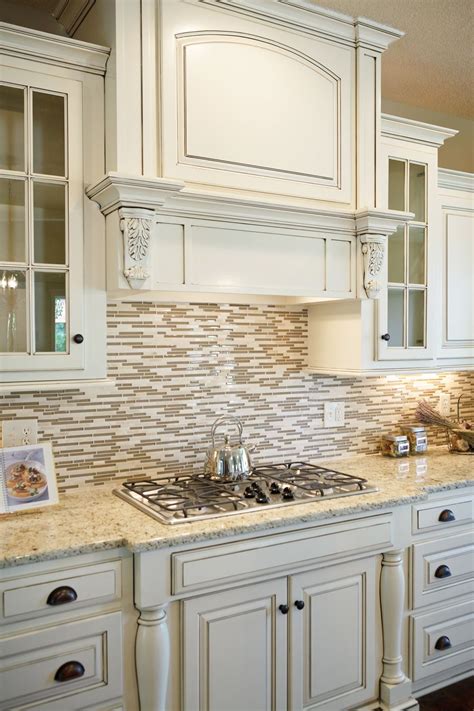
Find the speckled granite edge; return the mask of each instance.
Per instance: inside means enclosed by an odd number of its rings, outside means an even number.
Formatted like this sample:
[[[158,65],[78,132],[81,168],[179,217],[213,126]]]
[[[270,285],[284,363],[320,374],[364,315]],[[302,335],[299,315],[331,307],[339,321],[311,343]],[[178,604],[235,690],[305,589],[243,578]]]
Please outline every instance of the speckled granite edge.
[[[378,490],[372,493],[324,500],[282,508],[236,515],[188,524],[163,525],[111,493],[120,483],[98,487],[86,487],[76,492],[62,496],[58,505],[41,511],[0,519],[0,569],[9,567],[119,548],[124,548],[133,553],[227,538],[241,534],[279,529],[296,525],[370,513],[426,500],[429,494],[474,486],[474,457],[455,457],[444,450],[434,450],[425,458],[411,458],[402,462],[373,455],[360,455],[353,457],[319,461],[321,465],[332,466],[348,473],[366,477]]]

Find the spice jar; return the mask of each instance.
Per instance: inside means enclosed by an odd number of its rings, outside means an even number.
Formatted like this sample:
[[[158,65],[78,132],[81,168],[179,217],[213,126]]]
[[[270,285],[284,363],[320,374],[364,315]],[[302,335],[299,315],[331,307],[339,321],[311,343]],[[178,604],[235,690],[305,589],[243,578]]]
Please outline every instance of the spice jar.
[[[381,451],[384,456],[401,457],[408,456],[410,448],[410,444],[406,435],[394,435],[388,434],[382,436],[381,443]]]
[[[409,441],[410,447],[410,454],[416,454],[423,453],[427,451],[427,436],[424,427],[420,426],[407,426],[402,428],[402,432],[406,435]]]

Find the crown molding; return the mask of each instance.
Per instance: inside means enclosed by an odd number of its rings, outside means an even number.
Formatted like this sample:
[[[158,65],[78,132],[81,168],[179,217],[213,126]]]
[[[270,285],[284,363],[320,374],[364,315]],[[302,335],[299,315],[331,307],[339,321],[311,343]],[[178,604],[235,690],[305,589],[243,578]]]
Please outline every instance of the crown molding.
[[[438,148],[443,145],[446,140],[457,135],[458,131],[454,129],[439,126],[397,116],[386,114],[381,114],[381,121],[382,135],[386,137],[401,139],[415,143],[422,144]]]
[[[210,5],[225,10],[249,16],[258,21],[271,22],[285,27],[286,30],[291,29],[334,41],[354,47],[363,46],[380,52],[387,48],[391,43],[405,34],[401,31],[362,17],[357,18],[318,6],[307,0],[188,0],[188,2]]]
[[[457,190],[467,192],[474,192],[474,174],[466,172],[459,171],[441,168],[438,168],[438,188]]]
[[[140,176],[132,176],[111,172],[86,189],[86,195],[92,200],[98,203],[103,214],[107,215],[121,208],[132,208],[136,210],[150,210],[154,211],[162,207],[168,198],[184,188],[184,182],[155,178],[147,178]]]
[[[102,46],[14,25],[8,23],[0,22],[0,54],[39,61],[71,69],[77,69],[94,74],[101,75],[105,74],[107,62],[111,49]]]
[[[365,208],[355,212],[356,233],[359,237],[366,235],[374,234],[388,236],[394,233],[399,225],[414,219],[414,213],[391,210],[384,210]]]

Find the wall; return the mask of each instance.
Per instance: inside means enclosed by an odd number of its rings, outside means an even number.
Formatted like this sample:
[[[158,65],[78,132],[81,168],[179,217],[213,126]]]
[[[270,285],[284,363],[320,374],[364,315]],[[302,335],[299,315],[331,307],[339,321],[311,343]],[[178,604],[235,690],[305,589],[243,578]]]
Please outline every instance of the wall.
[[[108,366],[113,385],[73,390],[0,395],[0,419],[31,416],[39,420],[40,439],[52,440],[61,489],[73,488],[86,483],[99,484],[114,477],[201,470],[212,423],[220,413],[237,414],[243,418],[245,439],[256,444],[256,461],[303,459],[346,452],[375,452],[380,434],[404,423],[411,423],[417,400],[424,396],[436,402],[439,391],[450,392],[451,398],[466,394],[466,415],[473,416],[474,373],[365,378],[321,377],[305,373],[307,310],[274,306],[222,305],[168,305],[145,303],[110,303],[108,310]],[[322,429],[323,401],[342,400],[346,403],[346,427],[335,430]]]
[[[382,112],[387,113],[458,130],[459,134],[452,138],[448,139],[438,152],[440,167],[467,172],[474,172],[474,120],[434,111],[386,99],[382,99]]]

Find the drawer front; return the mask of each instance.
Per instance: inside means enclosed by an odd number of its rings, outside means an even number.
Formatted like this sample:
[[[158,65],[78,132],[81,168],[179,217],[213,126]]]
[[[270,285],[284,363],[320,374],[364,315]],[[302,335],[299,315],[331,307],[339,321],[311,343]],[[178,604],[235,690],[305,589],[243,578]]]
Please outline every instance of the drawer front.
[[[333,560],[354,552],[360,553],[384,550],[391,547],[391,516],[381,516],[369,519],[347,522],[278,535],[261,537],[243,542],[224,544],[172,555],[172,595],[210,587],[214,588],[237,581],[241,582],[244,577],[250,578],[260,576],[267,572],[287,572],[289,568],[293,568],[326,558]]]
[[[432,502],[428,504],[413,506],[413,533],[431,531],[437,530],[441,532],[462,524],[466,524],[473,521],[473,498],[459,499],[460,498],[443,501],[436,505]]]
[[[0,705],[2,711],[32,704],[48,704],[58,702],[63,709],[73,710],[121,696],[122,661],[121,656],[121,613],[112,613],[86,620],[55,626],[42,631],[18,635],[2,640],[0,662],[0,686],[2,690]]]
[[[446,608],[425,614],[413,615],[411,619],[412,653],[412,677],[415,681],[444,672],[458,666],[471,663],[474,668],[474,601],[470,599]]]
[[[432,603],[437,603],[472,592],[474,588],[474,532],[470,532],[424,543],[414,544],[412,551],[413,577],[413,606],[417,608]]]
[[[3,617],[7,620],[21,616],[35,616],[46,613],[64,612],[83,605],[121,598],[121,561],[112,561],[107,563],[52,572],[32,577],[22,577],[0,583]]]

